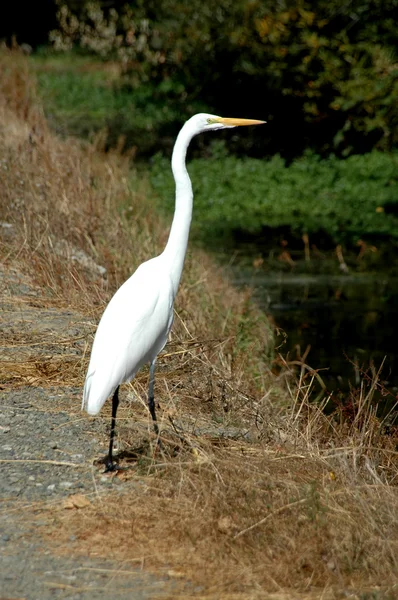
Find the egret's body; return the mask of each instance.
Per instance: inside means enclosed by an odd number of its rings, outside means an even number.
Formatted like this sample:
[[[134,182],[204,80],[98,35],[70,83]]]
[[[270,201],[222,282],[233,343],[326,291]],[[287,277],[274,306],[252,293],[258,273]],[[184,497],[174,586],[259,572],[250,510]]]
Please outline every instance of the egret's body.
[[[163,253],[140,265],[132,276],[120,287],[111,300],[103,314],[95,336],[83,393],[83,407],[92,415],[98,414],[107,398],[113,394],[111,437],[107,465],[107,469],[113,469],[112,450],[116,415],[118,404],[118,390],[121,383],[131,380],[142,366],[148,362],[151,366],[148,404],[157,433],[153,388],[155,359],[166,343],[173,321],[173,306],[184,264],[192,213],[193,195],[191,183],[185,164],[186,151],[191,139],[200,132],[243,125],[260,124],[264,122],[244,119],[231,119],[205,114],[198,114],[187,121],[179,133],[174,147],[172,159],[172,170],[176,185],[175,213],[168,241]]]
[[[119,289],[112,298],[103,315],[95,337],[84,390],[85,406],[88,413],[94,415],[98,413],[106,400],[115,390],[120,383],[131,380],[145,363],[152,363],[165,345],[172,325],[173,306],[174,296],[170,278],[162,264],[162,255],[141,265],[136,271]]]

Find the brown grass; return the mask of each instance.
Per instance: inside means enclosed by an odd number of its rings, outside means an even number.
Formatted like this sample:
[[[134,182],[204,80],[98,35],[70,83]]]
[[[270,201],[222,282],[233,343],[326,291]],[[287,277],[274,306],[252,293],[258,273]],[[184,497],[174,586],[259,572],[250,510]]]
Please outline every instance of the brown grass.
[[[295,399],[290,418],[286,415],[273,424],[285,441],[271,442],[226,439],[208,419],[208,433],[196,433],[187,423],[187,415],[173,414],[173,420],[184,424],[179,436],[173,436],[171,428],[163,424],[164,455],[139,448],[134,459],[124,461],[131,468],[116,474],[122,480],[135,482],[135,494],[126,496],[92,496],[90,506],[83,510],[66,511],[61,506],[51,514],[51,533],[58,532],[58,541],[65,542],[71,533],[77,537],[75,548],[84,555],[112,557],[124,564],[137,561],[153,571],[179,576],[205,589],[194,598],[264,598],[266,593],[274,593],[286,598],[337,597],[394,598],[396,591],[398,528],[397,458],[396,441],[382,435],[379,423],[370,417],[359,429],[356,424],[342,428],[316,408],[309,406],[300,391]],[[363,410],[368,398],[361,396],[355,409],[358,416]],[[172,597],[190,597],[191,587],[184,587]]]
[[[208,256],[190,251],[177,304],[174,333],[158,368],[157,395],[162,399],[161,424],[164,447],[163,455],[144,444],[125,462],[131,467],[115,476],[136,481],[136,494],[92,498],[85,510],[54,510],[48,518],[50,534],[66,544],[72,533],[76,536],[73,553],[112,556],[122,561],[142,561],[145,566],[202,587],[194,593],[192,585],[175,591],[174,598],[339,598],[394,598],[398,592],[398,497],[397,438],[393,430],[387,435],[371,406],[377,375],[352,396],[350,418],[337,414],[328,417],[307,401],[313,375],[303,369],[297,383],[286,362],[278,375],[272,374],[266,358],[271,336],[266,320],[250,305],[250,294],[238,294],[224,281]],[[9,332],[5,341],[10,351],[24,344],[28,347],[22,361],[9,356],[0,376],[9,385],[82,385],[91,337],[99,316],[111,294],[141,261],[163,249],[168,231],[153,210],[147,185],[118,152],[100,153],[97,145],[56,138],[49,130],[37,104],[25,57],[4,52],[0,57],[0,186],[1,220],[11,225],[1,247],[6,267],[24,273],[41,293],[24,301],[30,308],[72,310],[85,325],[72,355],[62,328],[55,338],[29,327]],[[137,435],[129,428],[130,406],[126,402],[121,408],[119,431],[125,445],[137,446]],[[146,373],[142,373],[129,388],[129,396],[145,398]],[[148,422],[146,409],[134,407],[134,421]],[[41,342],[51,345],[48,353],[39,351]],[[11,295],[6,293],[12,310],[17,310]],[[98,265],[106,268],[106,277],[99,274]]]

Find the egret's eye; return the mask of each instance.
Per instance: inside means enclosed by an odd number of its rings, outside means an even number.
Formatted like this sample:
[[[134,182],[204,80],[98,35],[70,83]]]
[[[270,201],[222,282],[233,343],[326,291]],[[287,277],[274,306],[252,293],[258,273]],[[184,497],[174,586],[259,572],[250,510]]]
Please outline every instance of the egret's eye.
[[[208,124],[215,124],[217,121],[217,119],[213,118],[208,118],[207,121]]]

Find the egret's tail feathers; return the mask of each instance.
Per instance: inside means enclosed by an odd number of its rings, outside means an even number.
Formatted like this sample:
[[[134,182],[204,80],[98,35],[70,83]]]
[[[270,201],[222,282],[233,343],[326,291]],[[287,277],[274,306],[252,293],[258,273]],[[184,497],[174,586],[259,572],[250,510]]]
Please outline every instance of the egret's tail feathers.
[[[82,410],[86,410],[88,414],[93,415],[98,414],[106,400],[108,395],[102,386],[96,385],[96,381],[94,378],[95,370],[88,373],[86,379],[84,387],[82,406]]]
[[[91,381],[92,375],[95,373],[89,373],[91,374],[87,374],[84,386],[82,404],[81,410],[85,410],[87,407],[89,395],[90,395]]]

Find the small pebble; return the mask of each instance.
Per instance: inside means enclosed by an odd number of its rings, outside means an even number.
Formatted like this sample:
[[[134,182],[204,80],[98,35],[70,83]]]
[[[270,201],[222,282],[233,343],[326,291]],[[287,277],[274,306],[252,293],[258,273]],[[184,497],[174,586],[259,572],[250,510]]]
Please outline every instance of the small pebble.
[[[56,486],[55,484],[51,484],[47,486],[47,490],[52,492],[53,491],[54,491]]]
[[[73,483],[69,481],[63,481],[59,483],[59,487],[63,489],[68,489],[72,487],[73,485]]]

